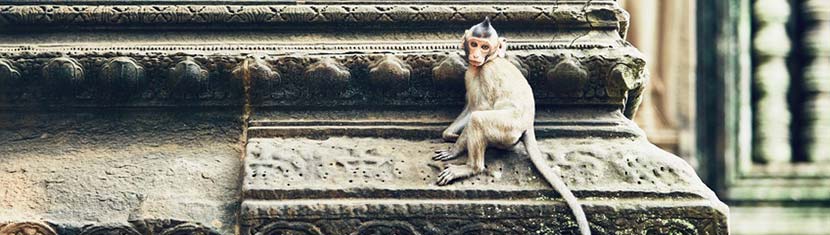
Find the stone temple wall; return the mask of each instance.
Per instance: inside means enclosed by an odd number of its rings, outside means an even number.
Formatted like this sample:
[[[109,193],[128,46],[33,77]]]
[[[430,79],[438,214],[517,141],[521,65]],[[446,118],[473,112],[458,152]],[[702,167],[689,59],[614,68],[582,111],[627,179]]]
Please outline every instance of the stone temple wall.
[[[432,150],[448,146],[440,140],[441,132],[463,107],[465,61],[459,46],[463,30],[489,16],[501,35],[508,38],[508,59],[519,68],[533,88],[537,106],[536,130],[547,164],[538,167],[556,169],[583,204],[594,234],[726,234],[728,209],[683,160],[652,145],[632,121],[648,79],[644,57],[625,40],[629,16],[613,1],[398,1],[160,0],[156,1],[72,0],[55,3],[40,0],[0,1],[0,214],[0,234],[551,234],[575,234],[577,226],[562,198],[546,184],[521,147],[509,150],[488,150],[486,174],[445,186],[434,185],[443,164],[430,160]]]

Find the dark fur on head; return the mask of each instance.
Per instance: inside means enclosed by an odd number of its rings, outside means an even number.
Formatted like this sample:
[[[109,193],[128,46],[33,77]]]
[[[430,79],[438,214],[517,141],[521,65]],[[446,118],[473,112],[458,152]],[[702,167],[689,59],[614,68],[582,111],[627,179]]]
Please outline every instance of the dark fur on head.
[[[498,37],[496,30],[492,27],[489,16],[486,16],[484,20],[478,24],[474,25],[468,30],[469,36],[481,38]],[[468,35],[465,33],[462,43],[462,47],[465,53],[465,62],[469,57],[469,49],[466,40]]]
[[[475,37],[484,38],[488,38],[492,36],[498,37],[497,34],[496,30],[492,27],[489,16],[487,17],[486,17],[484,21],[476,25],[471,28],[471,35]]]

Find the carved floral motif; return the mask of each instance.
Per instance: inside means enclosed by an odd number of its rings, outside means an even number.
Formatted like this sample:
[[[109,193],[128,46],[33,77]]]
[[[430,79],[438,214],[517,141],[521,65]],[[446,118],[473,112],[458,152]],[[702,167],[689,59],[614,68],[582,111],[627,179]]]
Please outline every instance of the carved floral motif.
[[[143,82],[144,78],[144,68],[136,63],[136,61],[128,57],[117,57],[109,60],[102,66],[100,76],[103,92],[110,91],[113,97],[118,97],[122,99],[128,98],[139,91],[139,84]]]
[[[78,101],[90,96],[110,97],[91,101],[104,104],[113,98],[124,104],[158,104],[166,102],[177,102],[183,98],[192,100],[217,101],[224,105],[241,103],[244,92],[242,75],[244,62],[248,61],[248,71],[251,75],[250,94],[256,105],[323,104],[415,104],[449,104],[463,101],[463,71],[467,68],[457,52],[438,51],[429,53],[400,55],[365,53],[329,56],[263,55],[246,59],[226,55],[198,56],[166,55],[107,57],[96,53],[81,55],[76,59],[65,57],[54,58],[6,57],[6,71],[14,77],[26,77],[26,89],[16,89],[14,93],[0,93],[5,98],[18,104],[54,96],[75,97]],[[539,103],[581,102],[618,104],[627,100],[626,107],[634,107],[645,79],[642,60],[627,58],[605,58],[597,55],[555,54],[539,51],[517,51],[509,57],[527,76]],[[44,71],[38,76],[23,76],[26,71]],[[84,79],[88,69],[96,79]],[[327,97],[324,99],[307,99],[313,97]],[[333,95],[341,98],[328,99]]]
[[[353,235],[366,235],[385,234],[408,235],[420,235],[414,227],[410,224],[405,222],[399,221],[371,221],[362,224]]]
[[[351,74],[348,68],[330,58],[324,58],[309,66],[305,72],[305,77],[314,92],[317,92],[327,94],[336,94],[344,91],[347,87],[351,79]]]
[[[0,6],[0,25],[5,26],[34,25],[137,25],[151,25],[155,24],[172,25],[180,24],[185,25],[202,24],[223,25],[232,24],[243,25],[248,24],[297,25],[327,23],[336,23],[348,25],[372,25],[387,24],[428,25],[436,23],[468,24],[477,22],[488,15],[495,20],[521,24],[544,25],[569,23],[573,26],[590,27],[620,27],[619,21],[626,21],[627,15],[611,1],[596,1],[592,2],[593,8],[587,8],[581,4],[560,3],[555,5],[517,5],[509,7],[486,5],[466,5],[455,7],[440,5],[342,5],[338,4],[318,5],[231,5],[223,6],[201,5],[145,5],[141,6],[121,5],[79,6],[47,5],[24,5]],[[626,29],[620,29],[622,36]]]
[[[465,60],[458,53],[449,53],[440,63],[432,69],[433,74],[433,78],[437,88],[451,90],[464,90],[464,77],[467,67]]]
[[[0,235],[57,235],[54,229],[50,226],[43,223],[37,222],[13,222],[0,227]]]
[[[103,224],[101,225],[91,225],[84,228],[80,234],[81,235],[140,235],[142,234],[130,225],[124,224]]]
[[[199,224],[191,223],[183,223],[167,229],[163,231],[160,235],[219,235],[219,233]]]
[[[14,86],[18,83],[21,78],[20,72],[17,69],[13,64],[13,63],[9,61],[4,59],[0,59],[0,86]],[[1,90],[4,87],[0,87]]]
[[[252,87],[257,87],[251,95],[257,98],[267,98],[273,90],[277,89],[277,84],[280,83],[281,77],[279,72],[273,70],[269,64],[259,57],[249,57],[238,64],[231,72],[234,77],[239,80],[248,80],[247,84]],[[238,84],[242,85],[247,83],[245,82],[236,82],[233,84]],[[241,87],[238,92],[243,92]]]
[[[189,57],[184,60],[176,64],[170,71],[169,87],[173,96],[178,97],[190,97],[197,96],[197,97],[208,89],[208,71],[206,70],[192,58]]]
[[[58,57],[50,60],[42,69],[42,75],[49,87],[48,92],[64,96],[74,96],[78,94],[85,78],[85,75],[83,67],[77,60],[66,57]]]
[[[550,67],[545,74],[545,88],[553,91],[559,93],[581,96],[582,91],[586,84],[588,79],[588,73],[579,63],[579,62],[570,57],[566,57],[566,58],[554,66]]]
[[[295,222],[282,222],[278,221],[266,225],[258,231],[250,231],[249,234],[252,235],[269,235],[274,234],[297,235],[323,235],[319,228],[313,224],[309,223]]]
[[[369,66],[369,82],[373,87],[382,93],[397,93],[402,91],[409,87],[409,82],[412,68],[394,55],[385,55],[381,59]]]

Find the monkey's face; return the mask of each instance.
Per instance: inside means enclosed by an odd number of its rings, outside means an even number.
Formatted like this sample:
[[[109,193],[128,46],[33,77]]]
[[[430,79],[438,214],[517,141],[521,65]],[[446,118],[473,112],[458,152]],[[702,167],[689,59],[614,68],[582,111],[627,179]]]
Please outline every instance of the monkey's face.
[[[469,65],[477,67],[483,65],[496,51],[498,48],[498,40],[493,40],[490,38],[468,37],[465,46],[467,50],[468,59]]]

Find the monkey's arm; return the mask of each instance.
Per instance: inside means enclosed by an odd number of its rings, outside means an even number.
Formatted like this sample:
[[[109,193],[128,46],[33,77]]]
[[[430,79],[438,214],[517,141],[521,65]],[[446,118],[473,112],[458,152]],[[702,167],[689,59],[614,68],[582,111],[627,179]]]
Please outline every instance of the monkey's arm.
[[[458,137],[463,128],[466,126],[470,119],[471,113],[469,106],[469,104],[467,104],[457,118],[450,124],[448,128],[446,128],[442,134],[442,138],[446,141],[450,142],[454,142]]]

